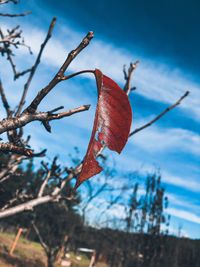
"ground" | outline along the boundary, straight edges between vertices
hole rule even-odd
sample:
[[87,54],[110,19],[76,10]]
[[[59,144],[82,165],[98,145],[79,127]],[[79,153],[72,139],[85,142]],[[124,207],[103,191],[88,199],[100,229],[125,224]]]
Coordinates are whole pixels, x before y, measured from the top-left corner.
[[15,235],[7,233],[0,233],[0,266],[3,267],[21,267],[25,266],[34,267],[45,267],[46,257],[40,244],[33,242],[28,241],[21,237],[14,252],[12,258],[9,254],[9,251],[11,247],[11,245],[15,237]]
[[[43,253],[43,249],[39,243],[29,241],[26,239],[22,237],[20,237],[19,241],[15,250],[12,257],[9,255],[9,251],[13,242],[15,235],[14,234],[6,233],[0,233],[0,267],[46,267],[46,256],[44,252]],[[71,258],[70,259],[73,263],[72,267],[88,267],[89,265],[89,260],[85,257],[83,255],[81,261],[77,260],[74,254],[70,253]],[[100,263],[96,266],[99,267],[108,267],[104,263]]]

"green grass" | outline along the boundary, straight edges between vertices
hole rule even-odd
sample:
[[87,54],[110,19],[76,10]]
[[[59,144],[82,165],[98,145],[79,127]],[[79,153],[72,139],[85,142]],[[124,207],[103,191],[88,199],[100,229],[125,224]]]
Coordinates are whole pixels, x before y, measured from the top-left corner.
[[45,253],[44,253],[42,248],[39,243],[34,242],[30,242],[22,237],[20,237],[15,250],[12,257],[11,255],[10,257],[9,253],[11,246],[15,238],[15,234],[5,233],[0,233],[0,266],[3,267],[12,267],[10,266],[19,267],[45,267],[46,259]]
[[[39,243],[29,241],[26,239],[22,237],[20,237],[15,250],[12,257],[11,255],[10,257],[9,253],[11,246],[15,238],[15,234],[5,233],[1,233],[0,231],[0,267],[45,267],[46,265],[46,256],[43,250],[43,249]],[[81,257],[81,261],[77,260],[76,256],[78,256],[71,252],[70,255],[70,261],[72,261],[72,267],[88,267],[89,265],[90,260],[86,255],[82,254],[80,255]],[[108,267],[104,263],[100,263],[96,265],[98,266],[96,267]],[[59,267],[58,265],[55,267]]]

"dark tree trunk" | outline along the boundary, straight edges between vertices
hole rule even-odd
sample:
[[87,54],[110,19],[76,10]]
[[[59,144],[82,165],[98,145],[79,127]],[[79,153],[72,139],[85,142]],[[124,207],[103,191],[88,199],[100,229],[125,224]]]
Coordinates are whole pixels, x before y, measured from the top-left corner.
[[52,253],[49,253],[47,256],[47,267],[54,267],[55,262],[56,258]]

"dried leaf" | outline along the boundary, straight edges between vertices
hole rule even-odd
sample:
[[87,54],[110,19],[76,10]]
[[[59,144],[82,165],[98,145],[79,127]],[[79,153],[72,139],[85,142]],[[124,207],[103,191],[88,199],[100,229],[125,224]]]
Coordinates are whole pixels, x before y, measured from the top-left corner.
[[98,100],[94,123],[93,129],[87,152],[83,162],[82,170],[77,180],[75,187],[76,188],[83,182],[98,173],[102,171],[102,167],[101,167],[96,159],[98,154],[105,145],[111,150],[117,151],[119,154],[125,146],[129,135],[131,125],[132,117],[132,113],[130,105],[128,98],[126,94],[113,80],[106,76],[102,74],[101,70],[95,69],[95,75],[97,84],[98,92]]

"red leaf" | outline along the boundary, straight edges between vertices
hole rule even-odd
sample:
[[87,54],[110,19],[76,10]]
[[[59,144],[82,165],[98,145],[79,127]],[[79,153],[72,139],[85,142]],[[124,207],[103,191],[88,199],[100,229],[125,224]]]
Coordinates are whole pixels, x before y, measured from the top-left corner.
[[110,149],[116,151],[120,153],[124,147],[127,141],[129,135],[132,118],[132,113],[130,105],[128,98],[126,94],[113,80],[106,76],[102,74],[101,70],[95,69],[95,75],[97,84],[98,92],[98,102],[95,117],[93,129],[87,152],[83,162],[82,170],[77,180],[75,187],[76,188],[83,182],[91,177],[96,174],[102,171],[102,167],[101,167],[96,159],[96,156],[103,146],[106,146]]

